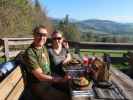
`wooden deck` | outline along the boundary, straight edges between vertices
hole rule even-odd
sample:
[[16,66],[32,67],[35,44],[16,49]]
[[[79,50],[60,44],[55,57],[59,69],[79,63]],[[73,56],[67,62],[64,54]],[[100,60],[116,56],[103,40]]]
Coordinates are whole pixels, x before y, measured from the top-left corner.
[[82,91],[84,92],[79,92],[79,95],[78,93],[74,95],[72,95],[72,100],[100,100],[98,99],[103,100],[130,100],[127,98],[126,97],[120,90],[116,85],[117,84],[111,84],[113,85],[109,88],[102,88],[94,86],[92,89],[84,90]]

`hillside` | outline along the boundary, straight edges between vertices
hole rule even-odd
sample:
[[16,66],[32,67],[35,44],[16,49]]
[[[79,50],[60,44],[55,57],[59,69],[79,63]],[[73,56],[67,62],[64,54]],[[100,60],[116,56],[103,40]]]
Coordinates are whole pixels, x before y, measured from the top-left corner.
[[95,30],[104,32],[109,33],[116,35],[119,34],[124,34],[122,35],[126,34],[133,35],[133,24],[129,23],[130,24],[126,23],[127,24],[119,23],[115,22],[106,20],[85,20],[83,21],[77,22],[77,24],[81,29],[82,30],[86,29],[87,27],[90,28],[90,27],[94,29]]
[[[91,19],[89,20],[77,21],[75,20],[71,22],[74,23],[79,27],[79,28],[81,32],[82,33],[86,33],[90,32],[98,34],[105,34],[120,35],[133,35],[133,23],[127,23],[123,24],[125,23],[120,23],[112,21],[104,20]],[[55,26],[60,20],[61,19],[52,19],[52,20]]]

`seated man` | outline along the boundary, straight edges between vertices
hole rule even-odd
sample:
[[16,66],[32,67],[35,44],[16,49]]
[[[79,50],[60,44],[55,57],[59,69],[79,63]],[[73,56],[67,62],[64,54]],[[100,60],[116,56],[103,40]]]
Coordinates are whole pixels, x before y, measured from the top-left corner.
[[57,77],[59,78],[52,76],[49,59],[47,51],[44,45],[46,42],[48,33],[46,28],[43,26],[38,26],[40,27],[36,27],[33,32],[34,39],[32,44],[28,48],[25,52],[23,57],[26,67],[27,72],[32,74],[30,81],[31,84],[30,85],[32,92],[41,98],[41,100],[65,100],[69,100],[69,98],[68,94],[65,93],[62,88],[60,88],[56,87],[56,84],[59,85],[65,84],[69,78],[67,77],[63,78]]

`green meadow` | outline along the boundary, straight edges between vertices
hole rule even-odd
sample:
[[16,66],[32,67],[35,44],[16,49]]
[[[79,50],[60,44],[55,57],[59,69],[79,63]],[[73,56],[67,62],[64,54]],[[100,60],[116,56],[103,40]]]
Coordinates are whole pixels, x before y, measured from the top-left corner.
[[[93,56],[102,57],[104,53],[106,53],[110,55],[112,57],[123,57],[123,54],[129,52],[125,50],[100,50],[96,49],[98,50],[91,49],[85,50],[87,49],[80,49],[80,53],[81,57],[85,55],[87,55],[91,57]],[[122,63],[118,63],[112,64],[112,66],[118,68],[119,69],[128,68],[128,62],[120,62]],[[5,58],[1,57],[0,58],[0,63],[5,62]],[[74,52],[74,49],[69,50],[72,52]]]

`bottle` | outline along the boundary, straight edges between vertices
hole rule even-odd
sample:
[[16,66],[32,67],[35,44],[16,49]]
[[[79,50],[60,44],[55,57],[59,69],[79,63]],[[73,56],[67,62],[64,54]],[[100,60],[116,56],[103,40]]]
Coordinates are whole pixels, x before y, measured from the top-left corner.
[[83,59],[83,66],[88,66],[88,56],[83,56],[82,61]]
[[3,66],[3,64],[1,64],[0,67],[0,82],[3,80],[7,72],[7,71]]
[[15,66],[15,62],[13,61],[8,61],[10,62],[5,62],[7,63],[3,64],[3,66],[8,72],[12,70]]

